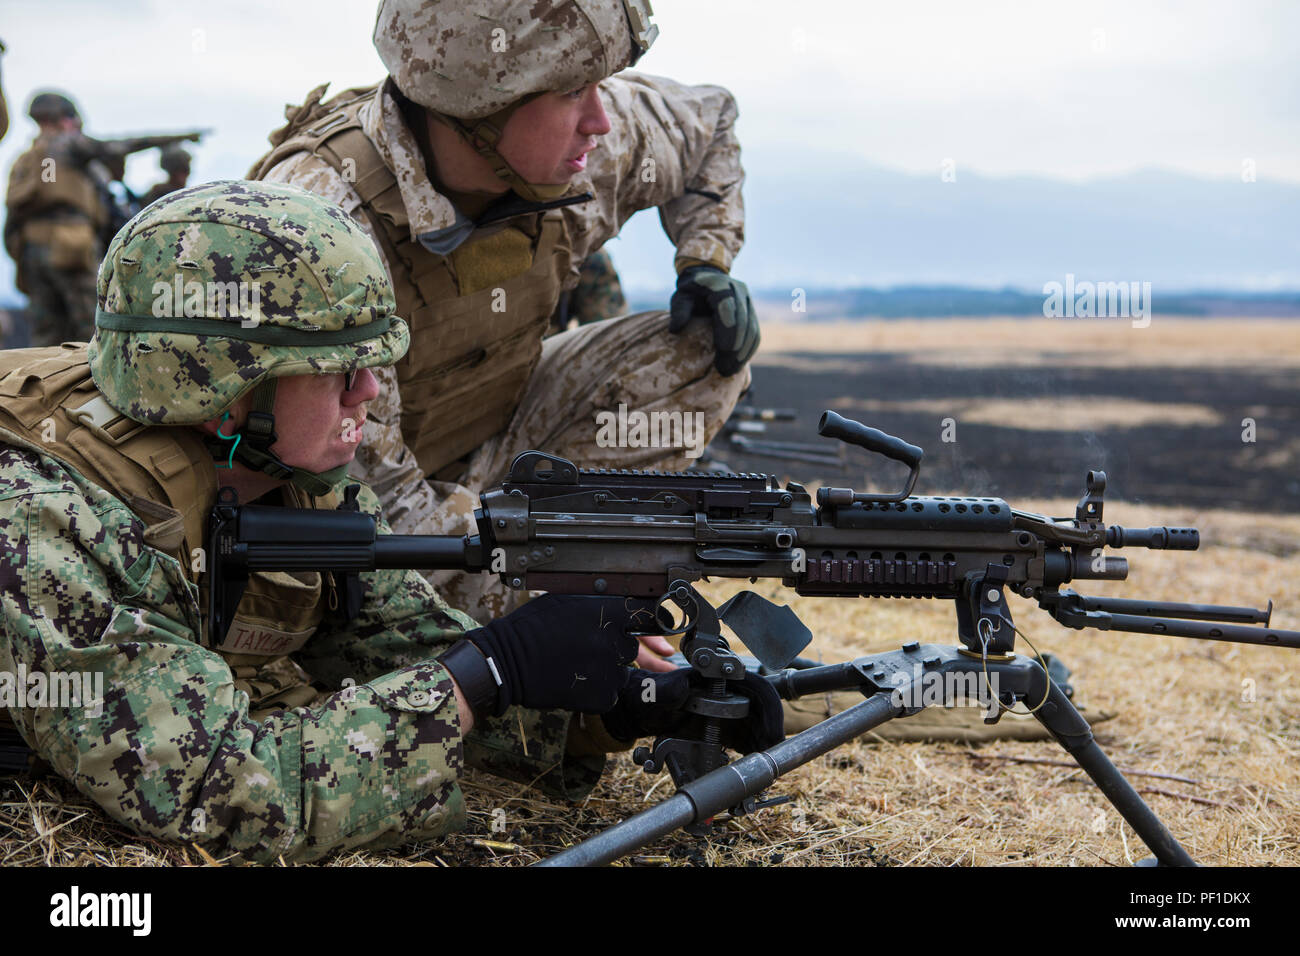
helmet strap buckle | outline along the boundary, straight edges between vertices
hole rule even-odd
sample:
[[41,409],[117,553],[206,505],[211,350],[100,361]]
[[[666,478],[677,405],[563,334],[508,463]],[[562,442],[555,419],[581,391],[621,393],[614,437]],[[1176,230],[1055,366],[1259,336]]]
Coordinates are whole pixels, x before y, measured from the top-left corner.
[[241,429],[250,440],[256,440],[259,445],[268,449],[277,442],[278,437],[274,429],[275,425],[273,414],[267,412],[251,411],[247,416],[245,423]]

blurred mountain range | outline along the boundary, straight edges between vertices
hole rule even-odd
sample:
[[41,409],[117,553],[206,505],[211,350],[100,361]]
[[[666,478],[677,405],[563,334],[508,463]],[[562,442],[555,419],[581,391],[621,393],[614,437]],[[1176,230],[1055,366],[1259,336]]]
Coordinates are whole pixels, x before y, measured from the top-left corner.
[[[889,314],[909,314],[903,300],[932,306],[945,297],[957,303],[953,315],[987,307],[1008,315],[1019,312],[1015,291],[1028,294],[1041,308],[1043,285],[1073,275],[1082,282],[1151,282],[1158,308],[1166,312],[1171,293],[1197,292],[1260,293],[1300,292],[1300,184],[1227,178],[1213,181],[1163,169],[1077,183],[1033,177],[993,178],[955,169],[945,182],[937,165],[933,175],[917,175],[885,169],[851,157],[803,154],[778,161],[771,151],[746,153],[746,243],[732,271],[756,290],[789,300],[795,289],[870,289],[867,298],[902,286],[905,296],[894,303],[874,303]],[[631,291],[660,293],[671,285],[671,249],[654,214],[637,214],[608,248]],[[963,287],[1012,298],[1003,303],[953,295]]]

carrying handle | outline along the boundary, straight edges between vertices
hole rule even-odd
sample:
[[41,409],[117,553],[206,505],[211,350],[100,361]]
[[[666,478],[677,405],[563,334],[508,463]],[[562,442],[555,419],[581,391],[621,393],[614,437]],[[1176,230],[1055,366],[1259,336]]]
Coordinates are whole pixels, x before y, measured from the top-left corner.
[[904,464],[909,468],[910,473],[903,491],[893,494],[872,494],[845,489],[824,487],[818,490],[817,500],[820,507],[830,507],[851,505],[856,502],[897,502],[907,498],[915,486],[924,452],[921,448],[884,432],[843,417],[827,409],[819,419],[818,434],[858,446]]
[[843,417],[828,409],[821,416],[818,428],[819,435],[840,440],[863,448],[904,464],[910,469],[917,469],[924,455],[923,449],[884,432]]

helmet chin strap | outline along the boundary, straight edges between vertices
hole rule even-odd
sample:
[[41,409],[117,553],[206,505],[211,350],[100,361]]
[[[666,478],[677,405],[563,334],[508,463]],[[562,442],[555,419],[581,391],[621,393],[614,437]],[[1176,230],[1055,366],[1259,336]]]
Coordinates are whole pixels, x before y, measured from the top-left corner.
[[494,174],[509,184],[518,195],[527,200],[535,202],[549,202],[563,197],[574,188],[572,183],[550,184],[537,184],[528,182],[514,170],[497,149],[506,122],[514,111],[524,104],[542,94],[536,93],[522,99],[484,118],[468,121],[434,112],[435,117],[458,133],[484,158],[491,164]]
[[[333,487],[346,476],[349,467],[347,463],[323,472],[313,472],[287,465],[270,450],[278,439],[274,429],[273,410],[277,379],[269,376],[259,384],[253,394],[253,408],[243,426],[232,434],[227,435],[218,430],[216,438],[234,443],[229,449],[223,448],[219,442],[209,441],[214,457],[219,461],[223,458],[228,459],[224,467],[230,468],[234,460],[278,480],[287,480],[311,496],[320,497],[330,492]],[[230,417],[227,411],[223,416],[223,423]]]

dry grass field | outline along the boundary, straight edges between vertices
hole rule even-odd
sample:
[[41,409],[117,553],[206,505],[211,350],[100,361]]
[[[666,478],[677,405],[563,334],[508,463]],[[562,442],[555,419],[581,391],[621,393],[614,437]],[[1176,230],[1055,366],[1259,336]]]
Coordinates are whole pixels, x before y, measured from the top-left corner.
[[[1127,866],[1149,854],[1064,751],[1047,741],[997,741],[975,745],[862,739],[816,760],[777,782],[771,794],[791,795],[793,802],[725,823],[707,840],[678,833],[623,861],[623,865],[1038,865]],[[1058,654],[1072,668],[1076,704],[1115,716],[1095,728],[1103,748],[1197,861],[1207,865],[1300,865],[1300,650],[1064,629],[1027,601],[1013,599],[1017,623],[1040,650]],[[1132,365],[1300,369],[1300,338],[1293,323],[1157,321],[1148,329],[1054,321],[928,322],[765,327],[760,367],[783,362],[787,354],[889,352],[928,363],[1007,362],[1006,350],[991,343],[1013,341],[1026,363],[1070,352],[1071,362],[1120,369]],[[1108,518],[1131,525],[1196,525],[1202,530],[1198,553],[1131,551],[1128,582],[1088,582],[1088,593],[1260,607],[1273,598],[1275,626],[1300,630],[1300,514],[1264,514],[1226,509],[1137,505],[1108,501]],[[523,865],[564,847],[671,794],[670,780],[646,775],[617,754],[597,790],[578,807],[549,802],[523,787],[472,772],[465,783],[470,829],[439,843],[382,853],[349,852],[329,859],[328,865]],[[0,799],[0,863],[178,865],[211,862],[194,848],[177,848],[134,837],[60,782],[23,780]],[[807,653],[829,662],[895,647],[905,640],[951,644],[956,635],[950,602],[807,600],[760,581],[754,590],[793,607],[817,637]],[[1014,500],[1016,507],[1059,515],[1073,514],[1074,500]],[[719,601],[737,588],[719,584],[705,587]],[[494,810],[505,810],[506,831],[493,830]],[[953,353],[955,343],[988,343]]]
[[917,363],[949,366],[1015,363],[1029,366],[1068,354],[1073,365],[1124,368],[1139,364],[1214,367],[1294,367],[1300,364],[1300,326],[1292,319],[1201,319],[1167,318],[1156,315],[1147,328],[1135,328],[1123,319],[1039,319],[999,318],[980,320],[870,321],[802,323],[765,321],[759,361],[774,360],[793,352],[842,353],[895,352]]

